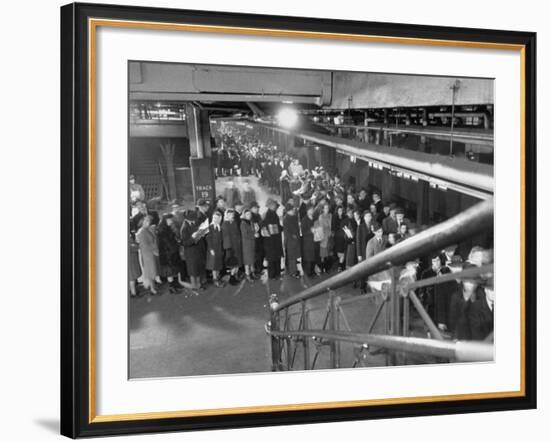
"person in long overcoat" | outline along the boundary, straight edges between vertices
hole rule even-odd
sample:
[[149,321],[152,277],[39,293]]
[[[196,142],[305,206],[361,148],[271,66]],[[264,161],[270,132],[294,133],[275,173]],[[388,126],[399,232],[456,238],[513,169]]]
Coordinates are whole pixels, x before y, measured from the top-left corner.
[[241,177],[242,176],[246,176],[250,175],[250,164],[251,166],[250,158],[248,153],[243,153],[240,158]]
[[333,244],[332,219],[332,215],[330,212],[330,207],[328,203],[324,203],[321,208],[321,213],[319,216],[318,221],[323,233],[323,237],[320,244],[320,248],[321,270],[325,273],[329,272],[332,264],[331,259]]
[[292,197],[293,196],[291,192],[290,185],[290,181],[287,170],[283,169],[281,174],[280,181],[280,188],[281,200],[283,204],[286,204]]
[[223,246],[225,254],[225,263],[226,267],[230,268],[230,284],[235,285],[238,283],[237,277],[238,269],[243,265],[242,260],[242,246],[240,230],[235,218],[235,213],[234,209],[228,209],[225,213],[222,225]]
[[149,290],[151,294],[156,295],[155,280],[159,275],[157,264],[159,252],[156,235],[151,228],[152,217],[150,215],[146,215],[143,219],[141,227],[136,234],[136,240],[139,245],[141,258],[143,283],[144,287]]
[[224,149],[220,147],[217,151],[215,161],[216,159],[215,166],[216,177],[224,176],[225,175],[224,166]]
[[[448,329],[448,321],[450,298],[455,288],[453,282],[447,283],[437,284],[426,286],[422,294],[423,302],[429,315],[431,316],[437,326],[444,331]],[[450,272],[449,268],[441,265],[441,259],[438,254],[434,254],[431,258],[431,268],[424,271],[421,276],[421,280],[442,275]]]
[[297,266],[298,260],[301,260],[300,229],[299,222],[295,208],[292,204],[287,204],[286,213],[283,219],[283,224],[284,246],[286,255],[286,263],[288,272],[291,276],[298,277],[300,276]]
[[164,214],[157,230],[157,235],[159,251],[160,276],[167,278],[170,285],[170,293],[178,293],[178,286],[177,277],[181,267],[181,261],[179,251],[179,242],[175,228],[175,219],[173,214]]
[[247,207],[249,208],[252,203],[256,201],[256,197],[254,189],[251,188],[250,185],[249,179],[245,179],[243,183],[243,186],[241,190],[242,203]]
[[228,186],[224,191],[224,199],[227,207],[230,208],[234,208],[235,203],[242,200],[241,199],[239,189],[235,187],[235,183],[231,178],[229,182],[228,180]]
[[391,207],[389,216],[383,219],[382,223],[384,234],[395,233],[399,232],[398,231],[398,225],[396,217],[396,212],[397,208],[395,207]]
[[264,249],[265,255],[268,265],[268,275],[270,279],[280,278],[281,274],[281,259],[283,255],[281,232],[281,227],[279,217],[276,211],[278,206],[278,203],[272,199],[268,199],[266,203],[268,209],[265,214],[262,225]]
[[374,235],[372,231],[372,227],[373,217],[371,212],[367,211],[363,213],[363,222],[358,225],[357,231],[356,244],[358,260],[359,262],[365,259],[366,255],[366,246],[368,242]]
[[344,224],[346,236],[346,255],[345,260],[346,268],[351,267],[357,263],[357,257],[356,238],[358,223],[361,220],[357,211],[351,207],[348,207]]
[[273,172],[272,162],[270,160],[265,164],[262,177],[264,182],[270,191],[272,190]]
[[470,331],[472,340],[486,340],[489,335],[494,331],[494,312],[495,294],[493,284],[493,278],[491,277],[484,287],[484,295],[478,298],[472,305],[469,312]]
[[223,283],[220,279],[220,273],[224,267],[224,259],[223,238],[221,230],[221,226],[223,214],[217,210],[212,215],[212,221],[209,227],[209,231],[205,238],[207,251],[206,258],[206,269],[211,271],[215,287],[223,287]]
[[132,297],[137,296],[137,287],[136,282],[142,274],[142,272],[139,260],[139,245],[135,239],[135,234],[130,233],[129,238],[129,249],[128,272],[130,294]]
[[220,157],[220,160],[222,165],[223,175],[226,176],[231,174],[232,164],[232,163],[228,149],[223,148],[219,153]]
[[473,303],[473,299],[477,286],[477,281],[475,280],[463,279],[455,292],[451,294],[449,306],[448,327],[448,331],[453,339],[460,340],[471,340],[470,309]]
[[242,247],[243,262],[247,281],[252,282],[254,278],[253,274],[256,255],[255,252],[255,228],[252,219],[252,212],[247,208],[243,210],[241,218],[240,229],[241,233]]
[[258,203],[254,201],[250,204],[251,216],[251,222],[254,228],[255,234],[255,259],[254,268],[257,276],[259,276],[263,269],[263,263],[265,255],[264,249],[263,238],[260,232],[261,232],[262,218],[259,212],[259,207]]
[[302,254],[304,273],[310,277],[314,277],[315,275],[314,269],[316,260],[315,254],[314,233],[313,226],[314,228],[314,209],[312,206],[308,206],[306,216],[302,218],[301,222],[302,232]]
[[345,232],[343,229],[345,226],[345,221],[346,217],[343,206],[337,206],[336,209],[335,214],[332,218],[332,229],[331,229],[334,233],[334,251],[337,256],[339,264],[339,270],[344,270],[345,266],[345,254],[347,247],[347,237]]
[[197,222],[197,214],[195,210],[186,210],[185,217],[181,230],[181,243],[184,248],[184,256],[186,263],[187,272],[189,275],[192,288],[197,289],[201,287],[201,278],[205,272],[206,250],[206,244],[203,239],[208,230],[199,229],[199,225]]
[[[378,223],[373,223],[372,228],[374,235],[367,243],[365,258],[367,260],[384,251],[386,245],[386,241],[383,236],[383,227]],[[369,277],[368,280],[371,287],[381,290],[383,283],[392,281],[390,271],[384,270]]]

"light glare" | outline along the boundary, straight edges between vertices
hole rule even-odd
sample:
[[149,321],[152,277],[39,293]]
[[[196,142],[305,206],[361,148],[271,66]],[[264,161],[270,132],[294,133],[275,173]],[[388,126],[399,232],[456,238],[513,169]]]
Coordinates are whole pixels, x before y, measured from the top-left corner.
[[277,115],[277,119],[280,125],[286,128],[291,128],[295,126],[298,120],[298,115],[295,109],[289,108],[284,108],[279,111]]

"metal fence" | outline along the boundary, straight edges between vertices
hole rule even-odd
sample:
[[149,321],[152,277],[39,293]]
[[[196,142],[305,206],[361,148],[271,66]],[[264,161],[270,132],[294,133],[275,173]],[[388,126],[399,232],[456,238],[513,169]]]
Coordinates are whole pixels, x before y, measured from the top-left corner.
[[[458,273],[446,274],[423,280],[399,280],[398,267],[419,257],[457,243],[481,232],[493,230],[493,202],[490,198],[453,217],[398,244],[281,302],[274,293],[270,299],[270,320],[265,326],[271,340],[272,370],[304,370],[315,369],[321,350],[328,347],[330,352],[330,367],[341,368],[343,344],[354,352],[351,367],[364,366],[368,355],[380,353],[385,356],[385,365],[406,365],[408,355],[413,354],[428,356],[438,361],[489,361],[493,359],[493,346],[492,342],[451,341],[443,335],[423,306],[414,290],[454,281],[493,273],[493,264],[470,268]],[[363,280],[381,271],[387,271],[390,276],[389,281],[382,285],[381,290],[344,300],[333,291],[354,281]],[[380,301],[366,330],[352,330],[343,307],[366,300],[374,296]],[[428,331],[428,338],[410,336],[410,320],[413,307]],[[321,328],[311,328],[310,316],[314,310],[324,310]],[[327,297],[326,307],[314,308],[307,304],[309,299]],[[383,333],[372,333],[377,325],[382,328]]]

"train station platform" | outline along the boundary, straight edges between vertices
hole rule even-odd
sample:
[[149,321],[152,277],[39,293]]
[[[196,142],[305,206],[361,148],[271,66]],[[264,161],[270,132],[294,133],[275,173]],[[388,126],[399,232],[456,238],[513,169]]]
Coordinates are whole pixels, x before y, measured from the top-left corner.
[[[197,294],[183,289],[180,294],[170,294],[167,287],[162,287],[157,296],[146,296],[129,300],[129,356],[130,378],[147,378],[263,372],[272,370],[270,339],[265,330],[265,325],[269,320],[269,296],[275,292],[281,301],[335,274],[336,265],[331,273],[313,278],[305,276],[299,279],[285,275],[275,280],[268,280],[266,275],[252,283],[243,280],[236,286],[227,285],[222,288],[211,286]],[[380,294],[360,295],[360,289],[349,285],[336,290],[334,294],[343,300],[342,309],[345,316],[343,324],[353,330],[366,330],[382,300]],[[308,301],[309,319],[311,327],[321,329],[326,318],[327,297],[320,297]],[[330,368],[330,353],[327,347],[319,346],[312,354],[318,349],[315,369]],[[266,199],[271,196],[257,181],[256,177],[247,177],[256,193],[260,206],[264,206]],[[369,367],[386,365],[385,354],[372,354],[363,363]],[[353,366],[354,351],[341,351],[341,367]],[[227,184],[228,177],[216,180],[216,193],[221,193]],[[378,322],[373,332],[383,333],[384,324],[383,320]],[[418,326],[415,333],[421,336],[424,331]],[[238,187],[241,178],[236,176],[234,180]],[[300,349],[294,357],[301,358]]]

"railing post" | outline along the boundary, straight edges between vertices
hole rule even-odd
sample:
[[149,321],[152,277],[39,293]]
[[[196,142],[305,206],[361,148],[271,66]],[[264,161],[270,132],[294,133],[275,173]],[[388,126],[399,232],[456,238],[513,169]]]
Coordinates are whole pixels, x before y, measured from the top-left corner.
[[[387,283],[382,284],[382,294],[384,305],[385,313],[384,330],[384,334],[386,335],[390,334],[391,324],[392,307],[390,295],[390,291],[391,289]],[[385,353],[385,361],[387,367],[389,364],[390,360],[388,352],[386,348]]]
[[[287,370],[289,371],[292,369],[291,346],[292,339],[291,339],[290,335],[285,338],[284,337],[286,344],[286,354]],[[285,323],[284,330],[285,332],[290,329],[289,323],[290,321],[289,312],[289,308],[285,309]]]
[[410,302],[408,292],[407,295],[403,300],[403,336],[407,337],[409,336],[410,318]]
[[[396,267],[392,267],[391,271],[391,286],[390,291],[392,311],[391,334],[395,336],[400,336],[401,332],[401,324],[400,319],[401,314],[400,303],[400,298],[397,285],[398,279],[397,271]],[[391,356],[391,361],[393,365],[397,365],[400,363],[400,359],[399,355],[392,351]]]
[[[281,371],[281,359],[280,338],[271,333],[271,342],[272,364],[272,371]],[[279,314],[276,310],[278,303],[278,298],[276,294],[271,294],[269,299],[270,315],[270,327],[271,331],[280,331]]]
[[[329,320],[330,324],[329,329],[332,331],[338,331],[338,299],[332,290],[329,290],[329,304],[330,316]],[[332,368],[339,368],[339,343],[335,340],[331,340],[330,344],[331,364]]]
[[[309,363],[310,365],[309,356],[309,338],[304,336],[303,339],[304,365],[304,370],[310,370]],[[302,317],[302,329],[307,330],[309,322],[307,307],[305,301],[301,301]]]
[[433,338],[439,340],[443,340],[441,333],[430,317],[413,291],[409,292],[409,297],[419,314],[428,328]]
[[398,289],[398,277],[397,270],[394,266],[392,269],[392,287],[391,294],[393,301],[393,310],[394,314],[393,321],[393,327],[392,334],[396,336],[401,336],[401,312],[400,297]]

